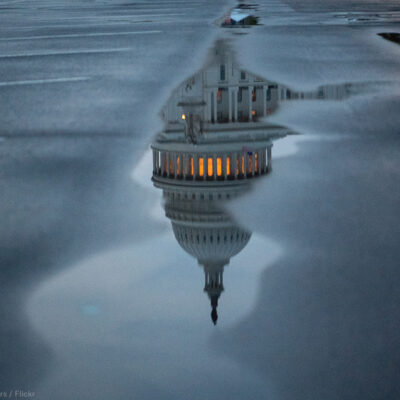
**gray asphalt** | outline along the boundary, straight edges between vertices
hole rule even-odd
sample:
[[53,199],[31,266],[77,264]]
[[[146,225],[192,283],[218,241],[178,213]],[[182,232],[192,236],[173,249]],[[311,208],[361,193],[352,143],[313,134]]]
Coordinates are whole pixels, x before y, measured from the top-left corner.
[[138,2],[121,4],[115,2],[97,3],[41,2],[2,2],[0,20],[0,104],[1,135],[66,133],[132,134],[148,108],[147,101],[158,102],[166,85],[172,85],[167,78],[172,70],[183,69],[201,57],[202,40],[210,36],[210,23],[222,13],[224,2],[216,6],[211,2],[187,1]]

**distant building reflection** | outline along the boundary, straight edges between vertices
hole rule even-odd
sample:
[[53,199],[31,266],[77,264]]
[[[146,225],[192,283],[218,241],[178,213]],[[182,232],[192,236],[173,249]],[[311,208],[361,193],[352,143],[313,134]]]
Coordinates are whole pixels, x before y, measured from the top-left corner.
[[199,264],[203,266],[205,277],[204,291],[209,295],[212,311],[210,316],[216,325],[218,300],[223,290],[223,272],[230,259],[241,251],[250,239],[251,233],[236,224],[229,214],[224,210],[224,203],[248,190],[250,182],[272,171],[272,141],[292,133],[286,128],[268,123],[266,117],[276,109],[280,101],[285,99],[340,98],[346,95],[344,87],[326,87],[314,93],[292,92],[287,88],[254,75],[240,68],[227,44],[220,40],[212,50],[212,55],[207,66],[181,84],[173,93],[162,111],[165,127],[152,144],[153,156],[153,184],[163,190],[166,215],[171,221],[176,240],[185,251],[197,259]]

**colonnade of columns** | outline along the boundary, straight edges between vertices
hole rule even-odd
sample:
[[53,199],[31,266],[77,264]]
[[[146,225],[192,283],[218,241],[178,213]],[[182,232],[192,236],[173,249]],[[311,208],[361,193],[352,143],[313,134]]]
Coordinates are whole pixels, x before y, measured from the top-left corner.
[[218,122],[218,100],[217,102],[218,94],[218,90],[228,90],[228,122],[238,121],[238,111],[239,105],[238,96],[239,90],[248,89],[248,93],[247,110],[242,110],[242,112],[246,111],[248,121],[251,121],[254,116],[254,111],[256,108],[253,101],[253,91],[258,88],[262,88],[262,113],[261,117],[266,116],[267,112],[267,102],[266,98],[267,94],[267,86],[263,85],[257,86],[240,86],[213,88],[207,92],[206,97],[207,108],[206,115],[207,120],[214,123]]
[[271,147],[267,148],[251,151],[246,151],[234,152],[223,154],[211,153],[184,153],[164,151],[153,149],[153,175],[177,179],[200,180],[227,180],[249,178],[271,171]]

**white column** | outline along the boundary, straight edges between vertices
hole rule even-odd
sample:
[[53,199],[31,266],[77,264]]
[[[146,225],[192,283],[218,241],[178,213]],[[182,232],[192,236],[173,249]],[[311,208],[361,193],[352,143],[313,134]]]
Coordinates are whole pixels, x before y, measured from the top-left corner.
[[216,180],[217,178],[217,155],[215,154],[213,154],[213,179]]
[[249,90],[248,88],[249,94],[249,121],[253,120],[252,119],[252,96],[253,86],[249,86]]
[[235,89],[233,93],[234,93],[234,117],[236,123],[238,119],[238,89]]
[[248,153],[247,150],[244,154],[244,177],[247,178],[247,174],[248,170],[247,172],[248,160]]
[[166,163],[166,173],[168,177],[169,175],[169,152],[166,152],[165,155],[166,159],[165,157]]
[[263,106],[263,110],[262,115],[265,116],[266,114],[266,89],[264,84],[263,86],[263,98],[262,102]]
[[232,120],[232,93],[233,93],[231,88],[228,88],[228,100],[229,116],[229,122],[233,121]]
[[224,154],[221,159],[222,165],[222,172],[224,180],[227,180],[227,167],[226,169],[227,158],[225,154]]
[[262,152],[260,151],[258,151],[258,174],[261,175],[262,171],[261,164],[262,166]]
[[161,174],[162,176],[164,172],[165,160],[165,152],[162,152],[161,155]]
[[234,178],[237,179],[238,173],[237,162],[238,164],[238,154],[236,153],[234,153],[232,159],[233,164]]
[[156,174],[156,151],[157,150],[153,149],[153,174]]
[[186,153],[185,155],[186,159],[186,177],[189,177],[190,175],[190,154]]
[[211,99],[212,98],[211,93],[209,90],[207,93],[207,117],[206,115],[207,121],[211,123],[211,114],[212,116],[211,108],[212,104]]
[[187,158],[187,154],[186,153],[182,153],[181,168],[182,178],[184,179],[186,176],[187,166],[186,162]]
[[267,150],[267,171],[270,172],[272,168],[272,162],[271,151],[271,147],[268,147]]
[[216,124],[217,122],[217,95],[218,89],[214,89],[214,120]]
[[262,173],[265,173],[266,171],[266,150],[262,150],[261,157],[261,161]]
[[195,180],[198,174],[198,156],[197,154],[193,154],[193,177]]
[[173,171],[174,177],[176,180],[177,174],[177,153],[173,153]]

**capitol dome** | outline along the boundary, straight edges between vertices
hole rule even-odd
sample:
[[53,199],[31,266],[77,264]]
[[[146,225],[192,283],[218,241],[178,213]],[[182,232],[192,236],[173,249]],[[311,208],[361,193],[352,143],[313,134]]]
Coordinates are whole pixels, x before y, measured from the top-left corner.
[[241,252],[250,240],[251,233],[237,226],[232,225],[228,226],[213,227],[201,226],[194,226],[172,222],[173,231],[176,239],[181,247],[189,254],[198,259],[199,263],[205,265],[206,263],[215,262],[227,264],[230,258]]

